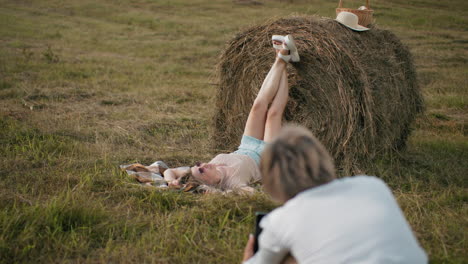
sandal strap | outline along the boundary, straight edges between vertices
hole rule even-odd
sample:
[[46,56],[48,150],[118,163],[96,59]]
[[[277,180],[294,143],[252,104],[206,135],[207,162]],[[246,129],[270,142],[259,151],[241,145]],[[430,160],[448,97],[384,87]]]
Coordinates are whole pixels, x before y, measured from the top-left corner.
[[272,41],[286,42],[285,41],[285,36],[279,35],[272,35]]
[[284,49],[283,45],[279,45],[273,44],[273,47],[278,50]]
[[286,62],[287,64],[291,59],[291,55],[284,55],[280,53],[278,53],[277,57],[278,55],[278,59],[279,58]]

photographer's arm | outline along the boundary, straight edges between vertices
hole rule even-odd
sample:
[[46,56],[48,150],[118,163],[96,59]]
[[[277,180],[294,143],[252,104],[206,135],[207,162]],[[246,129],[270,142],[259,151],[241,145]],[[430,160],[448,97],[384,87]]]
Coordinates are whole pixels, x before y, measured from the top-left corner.
[[266,248],[261,246],[255,255],[253,252],[253,247],[255,238],[251,235],[248,241],[244,251],[243,264],[267,263],[270,264],[292,264],[296,263],[295,259],[289,254],[289,250],[287,248],[283,248],[277,247],[273,249]]

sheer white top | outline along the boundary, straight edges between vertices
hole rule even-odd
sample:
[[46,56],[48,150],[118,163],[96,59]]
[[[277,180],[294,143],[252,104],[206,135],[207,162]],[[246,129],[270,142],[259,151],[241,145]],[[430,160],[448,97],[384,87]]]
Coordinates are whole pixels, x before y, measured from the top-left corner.
[[229,154],[220,154],[213,158],[209,163],[220,165],[216,168],[221,172],[221,181],[219,187],[226,190],[231,190],[245,187],[250,183],[257,181],[261,179],[259,168],[255,161],[251,157],[241,154],[231,153]]

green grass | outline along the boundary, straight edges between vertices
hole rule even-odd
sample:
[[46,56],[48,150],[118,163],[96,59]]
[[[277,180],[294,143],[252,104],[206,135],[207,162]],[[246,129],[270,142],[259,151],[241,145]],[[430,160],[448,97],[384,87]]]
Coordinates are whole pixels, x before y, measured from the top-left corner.
[[[160,158],[173,166],[192,164],[198,160],[209,160],[218,150],[210,148],[210,124],[215,105],[214,66],[223,47],[239,30],[272,18],[296,14],[332,16],[338,1],[310,0],[279,1],[267,0],[260,6],[238,5],[231,1],[185,0],[85,1],[12,1],[0,0],[0,263],[33,262],[81,262],[222,263],[238,263],[256,210],[271,210],[276,206],[262,192],[252,197],[186,194],[175,191],[161,191],[140,187],[118,170],[118,164],[136,162],[149,163]],[[371,1],[378,26],[394,31],[412,51],[428,111],[416,120],[406,151],[379,159],[365,173],[381,177],[390,185],[419,240],[429,255],[432,263],[466,263],[468,200],[466,178],[468,174],[467,42],[467,1],[407,0]],[[345,1],[346,6],[359,7],[364,1]]]

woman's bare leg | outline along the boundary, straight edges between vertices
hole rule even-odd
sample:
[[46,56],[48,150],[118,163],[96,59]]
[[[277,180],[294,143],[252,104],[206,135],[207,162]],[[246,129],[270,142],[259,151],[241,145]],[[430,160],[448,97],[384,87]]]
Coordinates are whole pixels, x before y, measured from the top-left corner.
[[280,81],[286,69],[286,63],[281,59],[277,58],[266,77],[265,78],[261,88],[254,102],[249,114],[244,131],[244,135],[250,136],[258,139],[263,140],[265,132],[265,125],[267,121],[267,113],[269,104],[271,103],[277,94],[280,85]]
[[276,136],[279,132],[282,126],[282,121],[283,115],[288,99],[289,90],[288,79],[286,69],[284,69],[282,73],[280,81],[278,90],[270,107],[267,112],[267,116],[265,124],[264,141],[271,142]]

